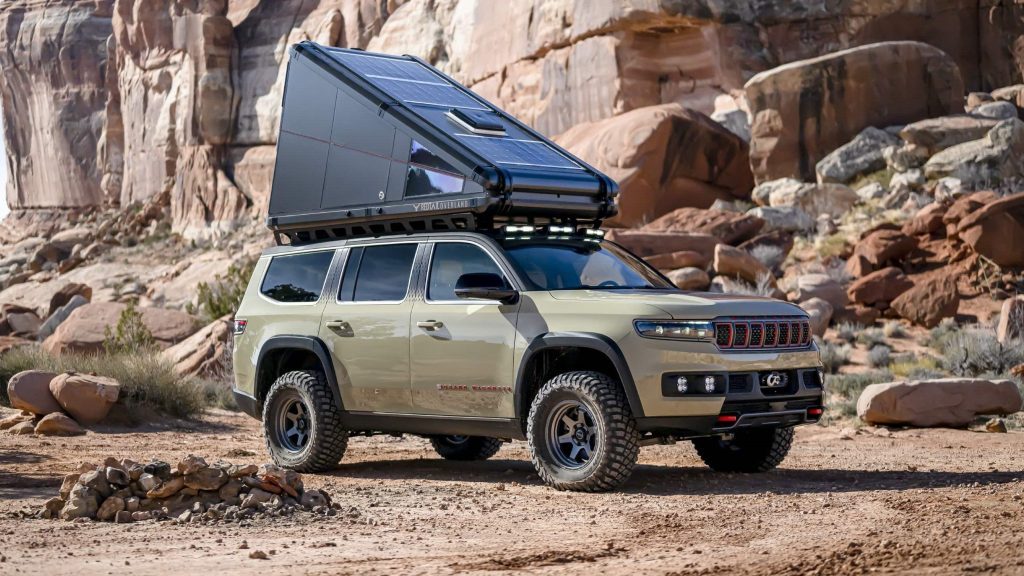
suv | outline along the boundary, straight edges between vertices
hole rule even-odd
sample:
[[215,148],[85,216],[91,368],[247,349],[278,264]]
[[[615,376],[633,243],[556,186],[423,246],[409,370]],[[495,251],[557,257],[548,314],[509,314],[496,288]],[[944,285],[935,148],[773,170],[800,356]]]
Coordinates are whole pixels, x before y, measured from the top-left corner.
[[556,489],[593,491],[613,489],[628,480],[642,446],[691,439],[704,462],[716,471],[764,472],[778,465],[790,449],[794,426],[818,420],[822,414],[823,375],[806,314],[793,304],[762,298],[680,291],[652,267],[592,229],[508,226],[493,232],[439,232],[340,240],[267,249],[259,260],[235,318],[235,399],[245,412],[262,420],[267,447],[276,464],[301,471],[327,471],[343,457],[350,436],[407,433],[427,437],[442,458],[479,461],[495,456],[504,441],[527,440],[532,461],[543,481]]

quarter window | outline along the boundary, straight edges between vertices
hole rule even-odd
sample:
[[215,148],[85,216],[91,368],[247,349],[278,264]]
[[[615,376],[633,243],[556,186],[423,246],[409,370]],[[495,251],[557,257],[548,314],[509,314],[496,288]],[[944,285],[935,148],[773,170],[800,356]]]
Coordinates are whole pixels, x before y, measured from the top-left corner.
[[352,285],[351,273],[355,274],[352,300],[358,302],[389,301],[404,301],[408,288],[411,271],[417,248],[416,244],[390,244],[355,249],[348,259],[353,265],[346,268],[357,268],[357,270],[346,270],[341,292],[346,293],[346,284]]
[[293,303],[306,303],[315,302],[319,299],[334,252],[329,250],[274,257],[269,265],[261,286],[261,293],[269,298],[280,302]]
[[450,164],[429,150],[414,139],[411,144],[410,155],[410,164],[408,168],[405,197],[458,193],[462,191],[465,179]]
[[430,274],[427,294],[429,299],[437,301],[452,300],[459,300],[455,294],[455,287],[460,275],[471,273],[487,273],[496,274],[504,278],[503,272],[489,255],[479,247],[471,244],[463,243],[440,243],[435,246],[430,269]]

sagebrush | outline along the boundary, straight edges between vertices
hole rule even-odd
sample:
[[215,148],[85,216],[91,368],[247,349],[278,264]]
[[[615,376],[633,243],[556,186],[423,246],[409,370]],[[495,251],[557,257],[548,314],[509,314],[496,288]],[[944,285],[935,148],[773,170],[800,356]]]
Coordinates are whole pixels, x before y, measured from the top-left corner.
[[187,308],[188,313],[197,314],[208,323],[225,316],[232,315],[236,312],[244,294],[258,258],[248,258],[237,263],[231,265],[223,275],[217,275],[211,283],[200,282],[197,288],[197,300],[195,304],[189,304]]

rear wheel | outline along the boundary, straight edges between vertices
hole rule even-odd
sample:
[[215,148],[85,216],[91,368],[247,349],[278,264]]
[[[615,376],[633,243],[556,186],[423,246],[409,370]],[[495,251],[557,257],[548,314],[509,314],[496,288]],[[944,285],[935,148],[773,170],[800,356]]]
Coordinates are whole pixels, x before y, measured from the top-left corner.
[[600,372],[566,372],[547,382],[534,398],[528,418],[527,435],[533,463],[543,481],[556,489],[579,491],[606,491],[618,487],[630,477],[639,454],[639,435],[625,396],[617,382]]
[[749,473],[766,472],[778,466],[787,455],[792,443],[794,429],[790,428],[766,428],[738,431],[728,439],[720,437],[697,438],[692,441],[703,462],[714,470],[722,472],[742,472]]
[[267,395],[263,410],[263,424],[265,441],[273,461],[280,466],[303,472],[313,472],[329,470],[341,459],[347,447],[348,433],[341,428],[340,410],[323,373],[312,370],[286,372],[276,380]]
[[500,449],[502,441],[496,438],[473,436],[450,435],[448,436],[435,436],[430,438],[431,443],[436,452],[445,459],[461,461],[485,460],[495,455]]

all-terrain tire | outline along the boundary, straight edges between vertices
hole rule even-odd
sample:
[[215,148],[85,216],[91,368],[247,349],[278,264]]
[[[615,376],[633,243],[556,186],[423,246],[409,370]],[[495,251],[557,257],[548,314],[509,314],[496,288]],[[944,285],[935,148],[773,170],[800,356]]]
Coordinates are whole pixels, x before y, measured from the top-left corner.
[[696,451],[706,465],[715,471],[727,472],[759,473],[768,471],[778,466],[784,459],[790,450],[794,433],[793,427],[787,428],[766,428],[738,431],[729,441],[718,437],[697,438],[693,440]]
[[[527,424],[527,436],[532,461],[541,479],[550,486],[559,490],[595,492],[615,489],[628,480],[636,464],[639,452],[639,434],[623,390],[617,381],[601,373],[586,371],[561,373],[543,385],[532,402]],[[576,454],[575,460],[582,459],[569,442],[560,443],[558,438],[569,438],[559,433],[558,422],[567,422],[562,418],[584,422],[585,438],[595,440],[586,462],[576,462],[566,451]],[[578,408],[572,413],[572,403],[584,408],[582,415]],[[586,425],[588,413],[593,426]]]
[[[302,472],[316,472],[330,470],[340,461],[347,447],[348,433],[341,426],[341,414],[333,393],[322,372],[314,370],[286,372],[275,381],[267,395],[264,405],[262,418],[265,442],[273,461],[280,466]],[[297,436],[284,437],[283,432],[296,424],[296,420],[289,420],[288,415],[293,417],[305,413],[305,425],[300,428],[308,433],[301,443],[297,441]],[[296,403],[302,404],[303,410],[296,408]]]
[[502,441],[496,438],[476,436],[434,436],[429,439],[433,447],[438,454],[447,460],[466,461],[476,461],[488,459],[496,454],[501,447]]

